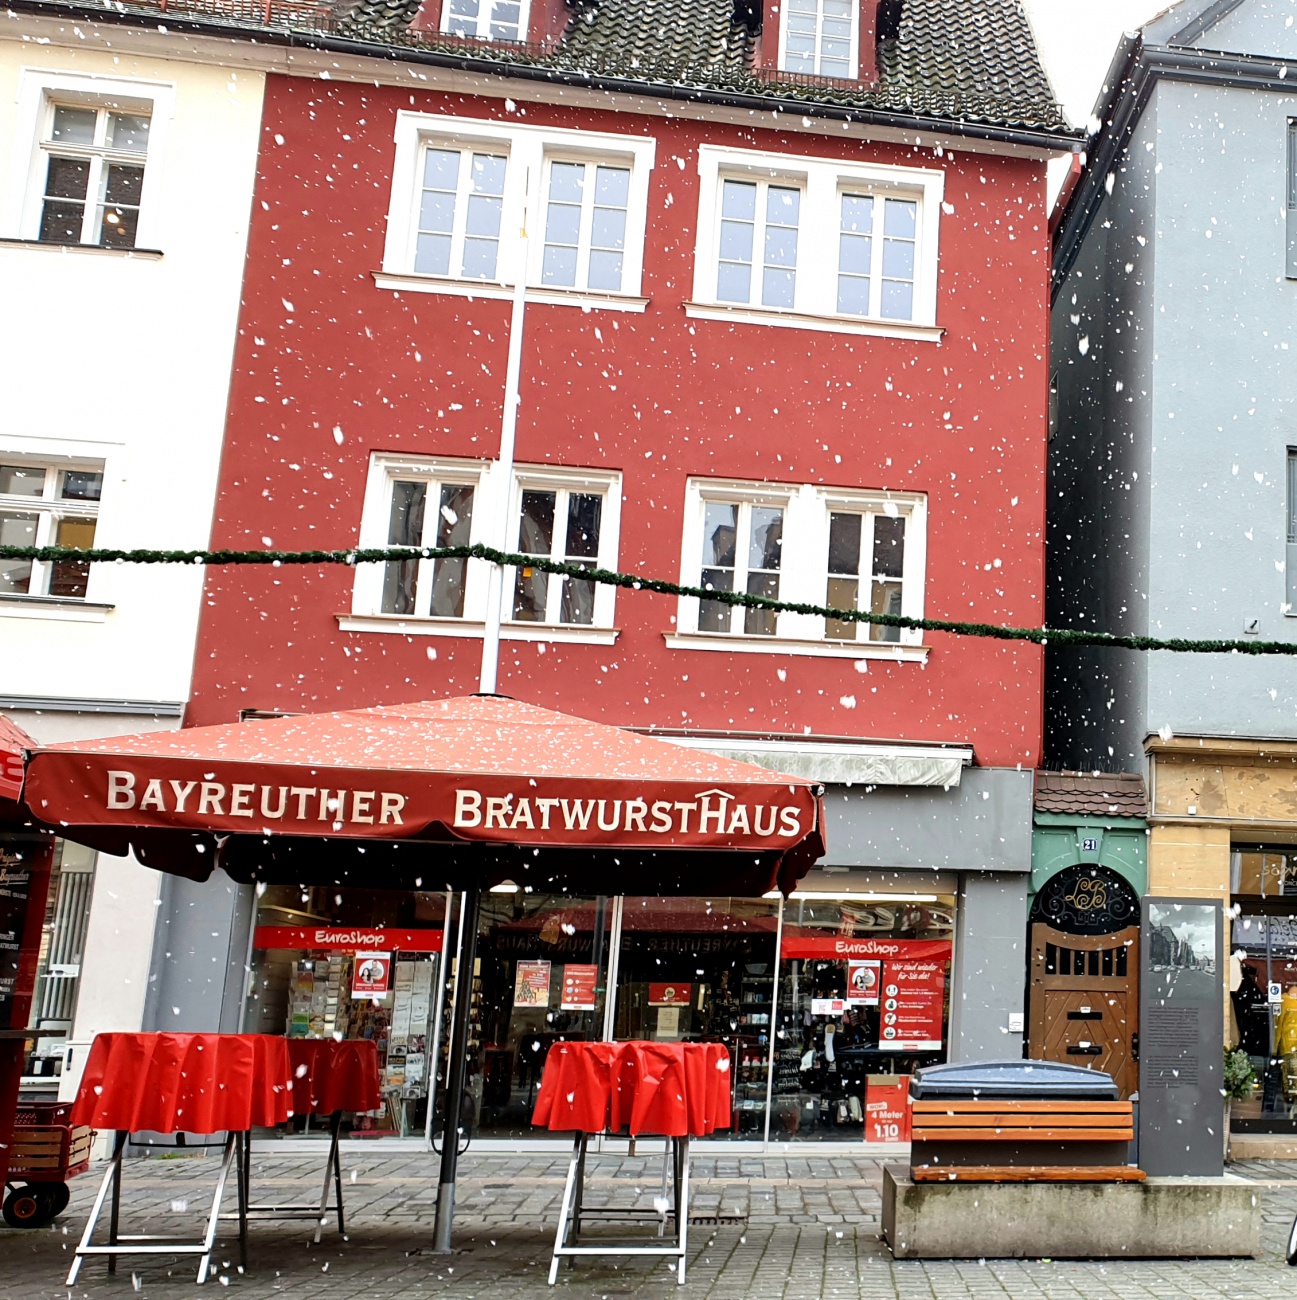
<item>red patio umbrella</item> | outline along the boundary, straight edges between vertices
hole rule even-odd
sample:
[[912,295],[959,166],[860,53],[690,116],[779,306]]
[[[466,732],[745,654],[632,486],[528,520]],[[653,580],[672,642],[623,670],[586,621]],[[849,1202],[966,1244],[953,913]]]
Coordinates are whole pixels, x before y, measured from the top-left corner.
[[[498,696],[476,696],[354,711],[261,720],[36,748],[27,755],[23,797],[33,814],[73,840],[116,854],[131,850],[147,865],[203,881],[218,865],[235,879],[395,888],[461,888],[466,896],[460,970],[473,970],[480,892],[495,883],[592,893],[759,895],[776,886],[787,893],[824,850],[821,790],[816,784]],[[449,1250],[470,998],[458,998],[451,1039],[435,1244]]]
[[202,881],[219,865],[235,879],[413,888],[480,888],[505,881],[601,893],[758,895],[776,886],[787,892],[823,851],[821,791],[814,783],[501,697],[472,697],[83,741],[34,749],[28,756],[23,797],[33,814],[76,841],[119,855],[130,849],[147,865]]

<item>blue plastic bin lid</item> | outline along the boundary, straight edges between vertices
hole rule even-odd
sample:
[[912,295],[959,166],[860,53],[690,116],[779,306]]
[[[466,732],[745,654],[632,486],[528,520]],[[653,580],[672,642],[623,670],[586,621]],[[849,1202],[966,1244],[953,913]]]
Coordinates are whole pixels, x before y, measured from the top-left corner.
[[1067,1064],[1017,1059],[998,1061],[963,1062],[925,1067],[915,1072],[910,1082],[910,1096],[923,1100],[988,1099],[1053,1100],[1119,1100],[1119,1091],[1112,1077],[1105,1072]]

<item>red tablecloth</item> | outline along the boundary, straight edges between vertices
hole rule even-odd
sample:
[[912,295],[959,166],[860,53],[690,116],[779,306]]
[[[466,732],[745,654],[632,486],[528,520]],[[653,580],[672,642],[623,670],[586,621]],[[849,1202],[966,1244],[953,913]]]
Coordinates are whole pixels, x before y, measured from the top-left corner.
[[290,1106],[293,1113],[300,1115],[310,1113],[331,1114],[338,1110],[358,1112],[378,1110],[382,1105],[379,1063],[376,1044],[371,1041],[339,1041],[330,1039],[287,1039],[293,1087]]
[[552,1130],[596,1132],[628,1130],[632,1135],[703,1136],[731,1124],[731,1078],[729,1049],[719,1043],[679,1044],[630,1041],[619,1043],[556,1042],[548,1053],[532,1122]]
[[292,1114],[292,1076],[287,1039],[267,1035],[107,1033],[98,1035],[92,1044],[73,1110],[72,1123],[101,1129],[208,1134],[277,1125]]

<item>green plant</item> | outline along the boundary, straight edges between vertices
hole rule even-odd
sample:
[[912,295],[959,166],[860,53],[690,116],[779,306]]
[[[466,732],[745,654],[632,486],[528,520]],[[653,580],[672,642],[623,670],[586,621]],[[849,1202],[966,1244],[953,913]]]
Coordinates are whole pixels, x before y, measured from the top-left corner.
[[1224,1071],[1223,1092],[1227,1099],[1243,1099],[1250,1096],[1256,1081],[1256,1072],[1247,1053],[1240,1048],[1226,1048],[1224,1054]]

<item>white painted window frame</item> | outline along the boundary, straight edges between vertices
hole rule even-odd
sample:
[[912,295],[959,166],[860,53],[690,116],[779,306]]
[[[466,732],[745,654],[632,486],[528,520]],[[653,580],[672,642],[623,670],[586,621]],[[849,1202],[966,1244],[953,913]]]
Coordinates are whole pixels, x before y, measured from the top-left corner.
[[[373,276],[379,288],[404,292],[425,292],[477,298],[508,298],[519,273],[520,229],[527,228],[527,300],[595,309],[643,312],[648,301],[641,296],[649,184],[657,149],[655,138],[486,121],[401,110],[397,116],[392,186],[382,266]],[[499,254],[494,280],[470,279],[413,272],[424,151],[429,146],[504,153],[507,158]],[[631,168],[622,286],[617,292],[540,285],[549,160],[604,162]]]
[[[564,492],[600,494],[603,498],[596,567],[616,570],[617,563],[622,491],[620,472],[520,465],[515,468],[509,501],[508,550],[517,552],[523,492],[528,490],[551,491],[558,495],[550,558],[561,561],[565,558],[561,536],[565,538],[565,513],[561,530],[557,505]],[[611,629],[614,622],[616,587],[600,583],[595,587],[592,624],[565,624],[560,621],[562,578],[558,575],[549,575],[546,622],[542,624],[513,620],[512,615],[514,588],[513,570],[508,573],[504,623],[517,628],[554,627],[578,629],[587,627]]]
[[[90,519],[95,522],[97,539],[102,493],[99,501],[65,500],[57,495],[59,480],[64,473],[82,471],[100,474],[106,483],[106,467],[103,459],[30,456],[24,453],[16,454],[0,451],[0,463],[44,471],[43,493],[39,498],[0,493],[0,510],[11,513],[34,514],[38,516],[33,546],[45,547],[57,544],[55,528],[61,518]],[[54,600],[75,605],[93,601],[91,590],[95,572],[93,564],[87,578],[87,592],[81,596],[51,596],[47,589],[54,569],[51,562],[37,560],[32,562],[32,576],[28,593],[0,592],[0,598],[7,601]]]
[[[944,171],[807,156],[792,156],[703,144],[699,149],[699,205],[692,298],[685,306],[687,317],[720,320],[938,342],[943,332],[937,323],[937,304],[940,220],[944,193]],[[724,179],[757,180],[799,185],[803,193],[799,225],[795,304],[793,310],[724,303],[716,295],[721,221],[721,184]],[[911,321],[840,313],[836,305],[842,194],[857,193],[906,198],[917,202],[914,311]]]
[[[405,455],[377,452],[371,455],[363,500],[359,544],[362,549],[387,547],[393,482],[418,478],[429,483],[429,494],[443,482],[472,483],[475,489],[469,544],[474,545],[496,535],[493,525],[502,509],[508,512],[508,550],[515,549],[523,490],[530,489],[599,492],[604,495],[597,566],[616,569],[619,543],[622,489],[622,473],[577,467],[516,465],[508,483],[498,462],[465,458]],[[472,559],[467,567],[463,617],[385,614],[381,611],[385,566],[380,563],[356,565],[351,612],[337,616],[342,630],[413,635],[483,637],[486,618],[489,564]],[[502,636],[512,640],[613,644],[617,635],[614,627],[616,588],[596,586],[593,624],[536,623],[511,620],[514,570],[507,570]],[[431,579],[431,561],[420,562],[419,588],[426,592]],[[554,607],[555,578],[551,580],[550,608]]]
[[[837,511],[888,513],[892,509],[907,516],[906,549],[902,579],[902,616],[924,618],[926,569],[927,500],[925,494],[723,479],[689,478],[686,484],[680,575],[681,585],[700,586],[705,506],[708,501],[777,505],[785,511],[781,563],[780,600],[824,606],[826,594],[830,512]],[[675,632],[665,635],[670,648],[913,661],[925,661],[928,652],[919,629],[902,629],[900,642],[869,641],[866,623],[860,640],[826,639],[824,616],[779,612],[774,636],[744,634],[740,615],[733,618],[730,633],[698,631],[699,598],[683,596],[678,601]]]
[[[520,42],[527,42],[530,30],[530,0],[520,0],[519,29],[516,36],[505,38],[493,37],[490,32],[491,16],[495,0],[479,0],[479,10],[476,29],[473,33],[464,33],[468,38],[483,40],[504,40]],[[440,31],[444,34],[451,34],[453,17],[452,12],[452,0],[442,0],[442,13]]]
[[[848,77],[833,79],[854,80],[859,79],[860,0],[853,0],[850,6],[851,22],[849,68]],[[816,0],[817,22],[816,27],[815,68],[812,73],[794,73],[794,75],[814,75],[831,77],[835,74],[820,73],[824,42],[823,23],[823,0]],[[787,41],[789,14],[788,6],[784,4],[780,15],[779,28],[778,66],[781,71],[792,71],[788,68]]]
[[146,113],[150,118],[149,142],[145,156],[139,218],[134,248],[106,249],[95,243],[56,246],[67,249],[84,248],[130,256],[133,252],[157,250],[164,241],[162,165],[170,121],[174,113],[176,89],[173,83],[41,69],[23,68],[19,77],[16,125],[10,171],[0,203],[0,237],[34,241],[38,240],[46,179],[46,137],[55,104]]

